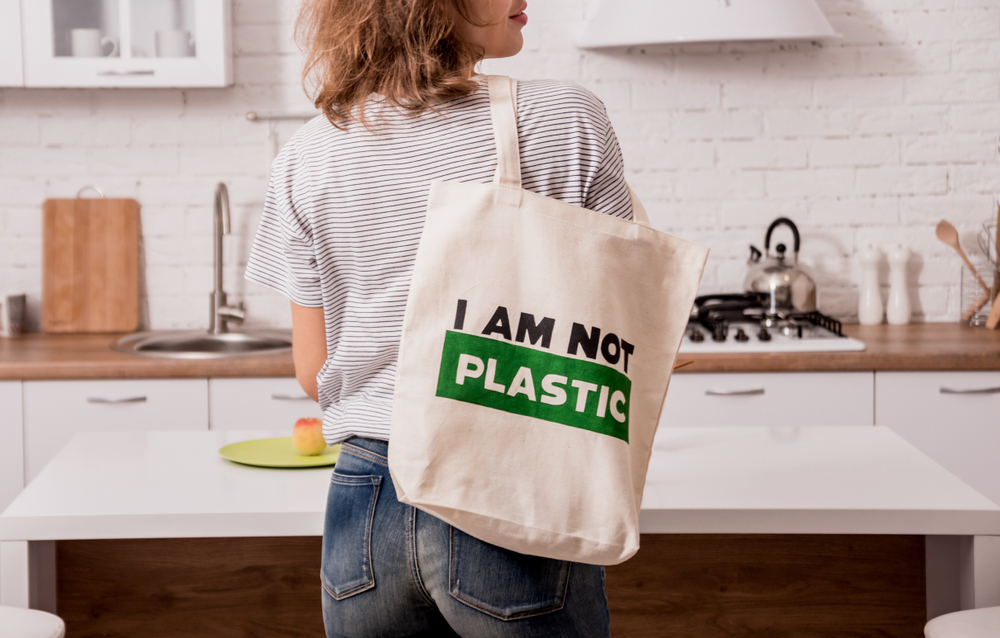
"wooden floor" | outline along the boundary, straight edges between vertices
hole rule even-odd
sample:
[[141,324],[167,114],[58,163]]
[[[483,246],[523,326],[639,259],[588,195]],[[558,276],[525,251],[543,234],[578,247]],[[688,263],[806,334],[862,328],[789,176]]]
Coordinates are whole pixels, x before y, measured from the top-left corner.
[[[921,638],[924,621],[924,540],[922,536],[646,535],[636,558],[606,571],[614,638],[694,637],[830,638]],[[266,538],[61,541],[57,543],[58,613],[67,621],[67,638],[178,638],[190,636],[229,638],[323,638],[319,578],[320,538]]]

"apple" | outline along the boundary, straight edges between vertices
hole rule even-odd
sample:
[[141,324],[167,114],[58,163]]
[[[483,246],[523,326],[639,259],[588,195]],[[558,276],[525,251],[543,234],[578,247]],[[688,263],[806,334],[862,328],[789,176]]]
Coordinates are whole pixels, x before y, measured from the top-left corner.
[[319,455],[326,449],[327,445],[322,433],[322,420],[317,418],[300,418],[295,422],[292,437],[294,446],[301,455],[308,456]]

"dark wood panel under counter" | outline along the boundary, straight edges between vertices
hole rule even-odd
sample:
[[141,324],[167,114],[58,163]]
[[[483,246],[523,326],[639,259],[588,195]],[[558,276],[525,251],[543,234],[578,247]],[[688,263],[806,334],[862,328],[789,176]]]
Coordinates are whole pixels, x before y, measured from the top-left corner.
[[[868,535],[669,535],[645,534],[639,554],[623,564],[607,568],[607,586],[613,636],[622,638],[774,636],[803,638],[833,636],[919,638],[925,619],[924,584],[924,537]],[[321,544],[318,537],[58,541],[57,548],[58,607],[71,635],[116,637],[140,634],[150,638],[199,633],[218,637],[268,635],[322,638],[323,634],[319,579]]]

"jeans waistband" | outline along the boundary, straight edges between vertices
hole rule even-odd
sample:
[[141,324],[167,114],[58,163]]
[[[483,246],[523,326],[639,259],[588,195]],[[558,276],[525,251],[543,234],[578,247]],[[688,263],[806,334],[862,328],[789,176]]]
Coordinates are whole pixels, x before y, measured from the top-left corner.
[[388,442],[386,441],[356,436],[352,436],[343,442],[349,444],[355,447],[360,448],[387,458],[388,452]]

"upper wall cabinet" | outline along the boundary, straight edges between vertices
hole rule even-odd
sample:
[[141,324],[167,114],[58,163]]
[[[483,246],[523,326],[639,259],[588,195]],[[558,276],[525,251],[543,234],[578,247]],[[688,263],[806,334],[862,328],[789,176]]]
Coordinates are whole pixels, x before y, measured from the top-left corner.
[[232,85],[231,0],[21,0],[21,34],[25,87],[220,87]]
[[0,87],[23,86],[23,74],[20,27],[20,11],[19,0],[0,0]]

